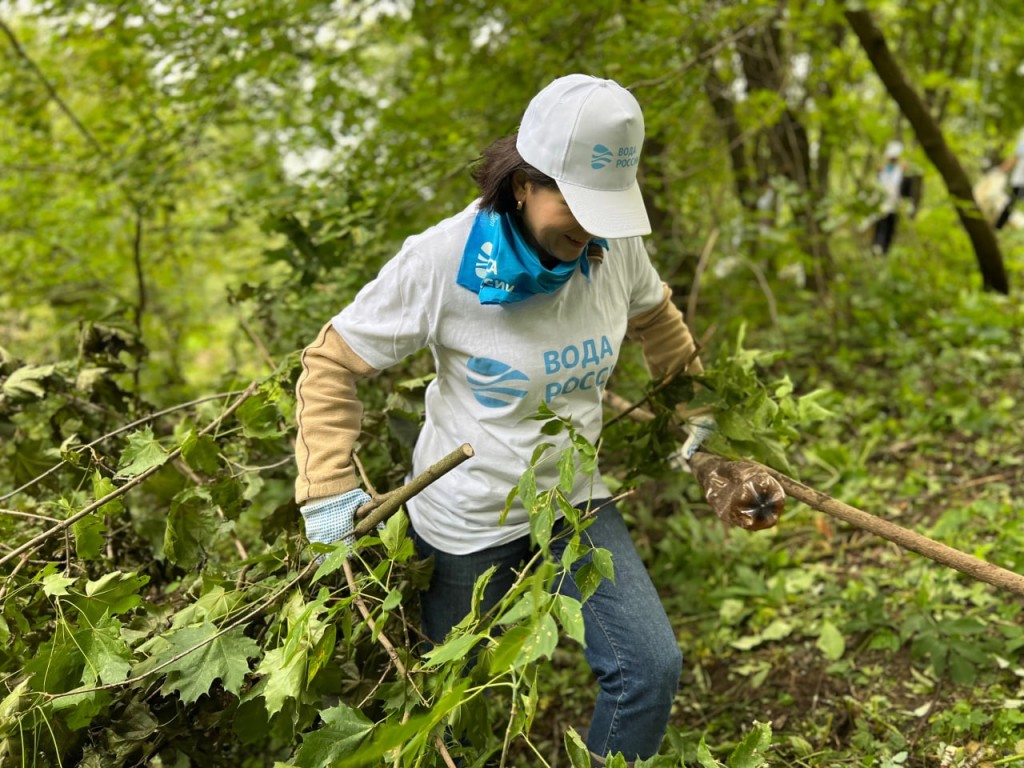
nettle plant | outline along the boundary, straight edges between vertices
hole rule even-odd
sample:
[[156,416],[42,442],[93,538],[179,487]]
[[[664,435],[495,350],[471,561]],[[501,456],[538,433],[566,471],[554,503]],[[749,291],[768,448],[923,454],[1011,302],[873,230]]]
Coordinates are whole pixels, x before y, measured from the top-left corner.
[[[492,760],[508,766],[525,754],[532,765],[548,765],[532,733],[558,643],[583,643],[581,603],[552,589],[557,579],[574,578],[585,601],[603,579],[614,579],[614,564],[606,551],[588,547],[584,533],[594,514],[576,510],[565,496],[578,472],[594,473],[598,452],[567,421],[542,408],[542,434],[567,433],[569,446],[559,454],[541,445],[532,463],[557,461],[561,479],[555,488],[538,488],[532,467],[509,494],[530,509],[530,533],[537,551],[511,590],[488,612],[479,607],[490,573],[478,582],[473,609],[442,644],[422,652],[415,593],[429,575],[429,563],[417,560],[402,511],[351,550],[342,544],[310,553],[292,497],[292,431],[296,356],[260,382],[161,410],[148,409],[126,390],[120,344],[51,365],[25,366],[5,354],[0,362],[0,429],[4,433],[1,505],[3,582],[0,586],[0,669],[5,687],[0,704],[0,764],[23,766],[219,766],[448,765],[459,757],[474,766]],[[402,474],[417,417],[417,396],[430,377],[376,384],[388,397],[371,396],[360,453],[371,480],[389,483]],[[713,368],[705,379],[716,405],[749,414],[729,431],[744,435],[754,429],[784,435],[780,414],[800,411],[786,386],[775,387],[770,408],[752,376],[752,358],[740,355],[731,361],[733,389],[717,385]],[[728,766],[760,766],[771,740],[769,727],[758,724],[732,753]],[[578,732],[568,729],[563,748],[573,766],[590,765]],[[702,743],[696,753],[702,766],[720,765]],[[552,536],[569,538],[557,562],[551,553]],[[645,765],[679,765],[682,757],[662,755]]]

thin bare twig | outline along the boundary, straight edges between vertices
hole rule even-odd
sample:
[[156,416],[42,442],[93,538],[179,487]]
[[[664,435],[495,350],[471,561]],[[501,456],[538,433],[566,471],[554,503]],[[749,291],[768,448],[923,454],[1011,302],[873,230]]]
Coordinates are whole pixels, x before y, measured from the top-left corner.
[[[391,662],[399,672],[406,679],[421,702],[425,707],[430,705],[416,684],[397,651],[395,647],[382,631],[377,631],[375,623],[357,588],[351,563],[346,557],[343,567],[347,583],[354,602],[372,634],[387,653]],[[435,736],[435,745],[449,768],[457,768],[454,763],[441,737]]]
[[98,154],[106,158],[108,154],[105,149],[93,135],[78,118],[57,92],[55,88],[39,67],[25,51],[12,30],[6,23],[0,20],[0,29],[7,37],[18,57],[26,64],[43,86],[51,98]]
[[695,273],[688,298],[687,307],[686,322],[692,330],[695,326],[697,306],[701,278],[709,260],[719,235],[719,231],[716,227],[710,233],[701,253]]

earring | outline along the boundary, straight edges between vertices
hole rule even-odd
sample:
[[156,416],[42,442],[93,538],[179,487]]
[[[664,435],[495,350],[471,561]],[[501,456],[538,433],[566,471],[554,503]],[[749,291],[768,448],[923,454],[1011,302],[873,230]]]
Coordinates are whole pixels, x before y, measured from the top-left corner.
[[516,211],[520,213],[523,209],[523,202],[520,198],[520,200],[517,200],[517,204]]

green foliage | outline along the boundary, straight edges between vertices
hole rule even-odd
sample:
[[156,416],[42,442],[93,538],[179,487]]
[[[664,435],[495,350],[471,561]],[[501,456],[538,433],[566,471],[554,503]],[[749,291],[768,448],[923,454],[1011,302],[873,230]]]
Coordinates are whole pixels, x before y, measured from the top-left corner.
[[[861,230],[873,212],[876,151],[899,129],[896,114],[843,25],[841,3],[644,3],[642,18],[621,3],[242,3],[164,5],[73,1],[7,8],[1,67],[0,282],[0,531],[0,766],[100,766],[443,765],[439,742],[471,765],[591,765],[581,737],[592,696],[581,658],[583,605],[550,589],[573,565],[583,598],[616,573],[610,556],[582,544],[588,519],[565,499],[573,475],[596,471],[631,497],[623,504],[689,661],[663,752],[638,766],[937,765],[947,747],[959,765],[983,742],[994,765],[1020,761],[1023,639],[1019,601],[799,508],[788,509],[778,531],[727,535],[711,520],[691,476],[671,475],[661,461],[679,442],[669,425],[676,404],[715,412],[720,428],[709,447],[773,465],[832,495],[1018,572],[1024,567],[1019,426],[1024,317],[1018,301],[977,293],[974,256],[922,151],[907,139],[909,161],[925,174],[926,201],[915,220],[904,219],[890,260],[867,260]],[[644,187],[656,230],[647,242],[704,346],[705,375],[654,393],[627,349],[612,387],[654,408],[654,424],[614,423],[595,447],[550,412],[537,415],[542,434],[569,438],[559,456],[560,484],[538,489],[532,468],[511,492],[528,506],[538,557],[493,612],[474,611],[441,646],[421,652],[415,594],[430,572],[416,557],[402,513],[353,550],[334,546],[318,568],[305,550],[292,497],[291,441],[298,352],[409,235],[463,207],[475,193],[466,170],[489,140],[514,130],[524,102],[546,81],[569,70],[589,71],[628,83],[646,108]],[[874,7],[880,25],[899,32],[900,57],[972,178],[1006,151],[1021,122],[1020,41],[1000,8],[927,2]],[[400,484],[409,466],[432,361],[419,355],[367,385],[360,457],[379,489]],[[740,185],[737,148],[751,174],[771,177],[779,207],[767,231]],[[810,190],[778,154],[802,129],[814,145]],[[1022,280],[1019,230],[999,234],[1014,287]],[[569,545],[558,563],[549,557],[556,517],[565,516]],[[729,93],[738,135],[708,97]],[[709,244],[697,291],[700,244]],[[803,272],[808,290],[784,277]]]

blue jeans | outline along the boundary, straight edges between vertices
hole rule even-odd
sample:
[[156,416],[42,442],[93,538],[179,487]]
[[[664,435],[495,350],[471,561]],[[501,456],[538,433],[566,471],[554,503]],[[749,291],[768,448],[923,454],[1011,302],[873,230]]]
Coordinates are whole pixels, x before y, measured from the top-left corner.
[[[621,751],[628,760],[650,757],[658,752],[665,731],[682,669],[682,655],[663,607],[617,508],[610,503],[597,512],[595,521],[583,532],[592,546],[609,550],[613,556],[615,583],[605,580],[583,605],[587,661],[597,678],[599,690],[586,741],[588,748],[598,756]],[[450,629],[469,613],[474,582],[488,567],[499,567],[486,588],[481,609],[485,612],[504,595],[517,578],[514,570],[532,554],[529,536],[470,555],[451,555],[430,546],[411,530],[419,556],[434,558],[434,569],[429,588],[420,594],[423,633],[433,642],[441,643]],[[559,591],[578,600],[582,599],[573,579],[560,579]],[[551,547],[555,562],[559,562],[569,537],[553,540]],[[589,560],[589,555],[573,565],[573,573]],[[558,521],[556,533],[564,527],[564,521]],[[593,501],[592,507],[601,507],[601,501]]]

